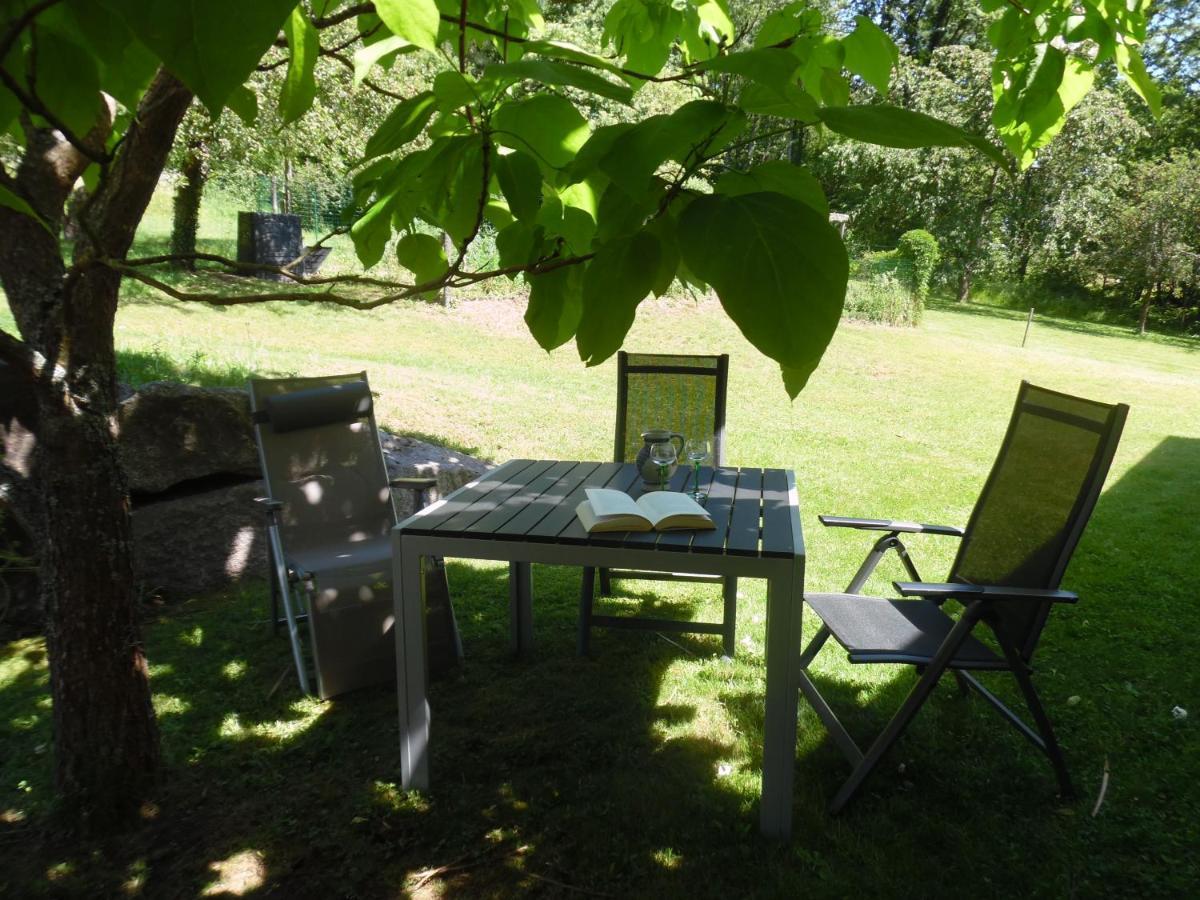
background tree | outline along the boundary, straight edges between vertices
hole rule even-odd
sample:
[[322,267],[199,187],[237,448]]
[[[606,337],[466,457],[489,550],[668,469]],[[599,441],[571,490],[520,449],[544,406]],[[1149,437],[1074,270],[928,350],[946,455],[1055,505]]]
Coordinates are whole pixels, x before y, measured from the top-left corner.
[[[547,349],[574,340],[582,361],[595,366],[617,351],[644,297],[665,291],[675,278],[711,288],[752,345],[779,363],[788,395],[799,393],[836,329],[846,284],[847,258],[818,184],[807,170],[784,162],[723,171],[722,156],[743,146],[749,117],[768,115],[893,147],[968,147],[1007,168],[1009,159],[986,138],[900,107],[847,105],[853,76],[887,96],[896,49],[878,28],[862,17],[840,38],[803,2],[780,8],[741,42],[722,0],[616,0],[603,16],[604,55],[544,39],[541,9],[531,0],[386,0],[350,6],[336,0],[177,4],[138,0],[19,0],[5,5],[0,25],[0,128],[15,134],[20,158],[0,171],[0,278],[19,334],[0,332],[0,360],[10,370],[27,412],[4,424],[3,490],[29,531],[38,535],[52,692],[57,786],[65,807],[93,825],[130,816],[154,784],[159,748],[136,615],[127,492],[112,433],[117,394],[113,329],[122,277],[136,278],[183,302],[227,304],[308,298],[360,309],[504,275],[525,274],[529,285],[528,326]],[[249,116],[252,72],[287,53],[279,106],[287,129],[314,107],[318,59],[350,49],[321,35],[354,23],[354,52],[366,71],[398,54],[424,53],[437,72],[426,87],[395,101],[367,141],[353,181],[359,214],[349,231],[364,268],[378,263],[390,245],[412,278],[402,283],[353,275],[301,278],[278,294],[219,294],[174,287],[151,274],[171,256],[131,259],[128,250],[194,94],[214,116],[228,105]],[[1142,3],[1077,7],[1065,0],[1048,0],[1036,18],[1013,5],[1000,12],[993,76],[1003,88],[993,122],[1019,165],[1027,165],[1077,99],[1080,74],[1110,59],[1152,99],[1136,48],[1146,20]],[[669,112],[593,129],[579,109],[583,95],[626,106],[645,83],[684,84],[693,98]],[[58,236],[67,197],[80,177],[90,186],[69,262]],[[467,254],[486,221],[497,231],[500,267],[472,271]],[[708,79],[716,71],[741,78],[729,100],[711,96]],[[1096,54],[1057,49],[1081,26],[1095,38]],[[446,255],[429,228],[450,234],[454,252]],[[206,254],[205,261],[235,271],[238,264]]]

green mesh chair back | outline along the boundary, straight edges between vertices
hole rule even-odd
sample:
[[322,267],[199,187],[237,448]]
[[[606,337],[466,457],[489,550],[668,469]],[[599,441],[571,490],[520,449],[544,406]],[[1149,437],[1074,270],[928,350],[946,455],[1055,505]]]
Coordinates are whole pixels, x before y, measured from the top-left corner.
[[[1098,403],[1034,386],[1023,382],[1009,427],[996,461],[972,513],[948,580],[953,582],[1047,589],[1057,589],[1101,490],[1121,433],[1129,407]],[[1031,657],[1052,604],[1010,604],[999,610],[999,626],[1028,661]]]
[[641,433],[654,429],[667,429],[681,434],[687,439],[707,437],[712,438],[712,464],[723,465],[728,355],[704,356],[628,353],[621,351],[618,356],[618,392],[614,458],[618,462],[633,462],[643,445]]

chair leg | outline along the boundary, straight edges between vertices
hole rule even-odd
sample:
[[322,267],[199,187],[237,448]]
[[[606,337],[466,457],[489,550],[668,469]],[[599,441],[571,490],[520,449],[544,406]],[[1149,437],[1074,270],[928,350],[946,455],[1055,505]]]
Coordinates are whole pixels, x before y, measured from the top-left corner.
[[724,654],[731,659],[735,657],[736,647],[735,637],[736,629],[737,579],[733,577],[725,577],[722,586],[724,611],[723,620],[723,646]]
[[911,691],[899,710],[867,751],[864,757],[830,803],[829,812],[835,815],[843,809],[885,754],[903,733],[931,693],[960,646],[973,629],[978,620],[979,613],[968,607],[945,639],[923,674]]
[[1024,696],[1027,705],[1032,715],[1044,742],[1044,749],[1055,772],[1063,798],[1070,800],[1076,796],[1065,761],[1051,724],[1032,682],[1029,669],[1013,647],[997,633],[997,637]]
[[[271,620],[272,636],[278,635],[279,622],[279,584],[276,577],[270,578]],[[275,573],[275,567],[274,552],[270,542],[268,542],[267,552],[268,558],[268,568],[271,573]]]
[[612,596],[612,586],[610,574],[610,570],[606,568],[599,568],[599,592],[601,596]]
[[587,657],[590,647],[590,635],[595,589],[596,568],[592,567],[584,567],[582,571],[577,648],[578,655]]

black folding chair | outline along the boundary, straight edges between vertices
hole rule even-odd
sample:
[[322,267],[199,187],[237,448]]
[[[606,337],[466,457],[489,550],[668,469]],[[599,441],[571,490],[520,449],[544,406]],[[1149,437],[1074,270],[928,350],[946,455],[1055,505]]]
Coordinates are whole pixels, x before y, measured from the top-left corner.
[[[627,353],[618,353],[618,385],[614,461],[632,463],[643,446],[642,433],[654,429],[665,429],[690,438],[712,437],[712,466],[724,464],[726,390],[728,378],[728,355],[710,356]],[[593,612],[596,569],[584,568],[581,591],[579,637],[579,653],[588,652],[591,627],[598,627],[722,635],[724,654],[735,655],[736,600],[737,579],[704,575],[599,569],[600,594],[612,595],[612,579],[670,580],[721,583],[723,587],[724,616],[721,623],[694,622],[641,616],[598,615]]]
[[[801,669],[806,670],[831,635],[848,653],[851,664],[894,663],[914,665],[920,676],[897,713],[865,753],[854,742],[804,670],[799,686],[855,770],[830,803],[830,812],[839,812],[906,728],[947,669],[953,672],[963,692],[975,691],[1050,759],[1064,797],[1074,795],[1066,764],[1031,679],[1031,660],[1053,604],[1077,602],[1077,596],[1058,587],[1099,495],[1129,411],[1125,404],[1106,405],[1023,383],[1000,452],[965,529],[887,520],[820,516],[823,525],[883,532],[844,593],[805,595],[805,600],[824,623],[801,656]],[[961,537],[960,548],[946,583],[923,583],[900,537],[903,533]],[[894,600],[863,596],[858,593],[883,556],[894,549],[914,581],[893,583],[902,596],[920,599]],[[1014,675],[1037,728],[1027,724],[970,674],[975,671],[1009,671]],[[999,654],[972,633],[981,621],[1000,650]],[[953,598],[964,606],[957,620],[948,615],[942,605]]]

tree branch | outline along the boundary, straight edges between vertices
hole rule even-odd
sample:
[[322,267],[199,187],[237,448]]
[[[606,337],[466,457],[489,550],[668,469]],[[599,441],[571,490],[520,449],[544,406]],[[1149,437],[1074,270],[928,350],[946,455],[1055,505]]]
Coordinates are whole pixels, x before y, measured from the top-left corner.
[[121,260],[105,258],[94,260],[89,263],[113,267],[143,267],[187,261],[200,261],[216,263],[235,273],[255,274],[265,272],[286,277],[298,285],[313,286],[340,284],[355,284],[384,288],[405,287],[404,283],[358,275],[343,275],[314,278],[298,275],[291,271],[291,267],[305,258],[306,254],[282,267],[238,261],[215,254],[198,252],[189,254],[168,254]]
[[311,20],[314,27],[319,30],[332,27],[357,16],[375,12],[375,3],[361,3],[343,9],[324,17],[318,17]]
[[0,60],[7,58],[21,32],[31,24],[41,13],[63,1],[61,0],[42,0],[28,8],[24,13],[15,20],[9,29],[0,40]]

